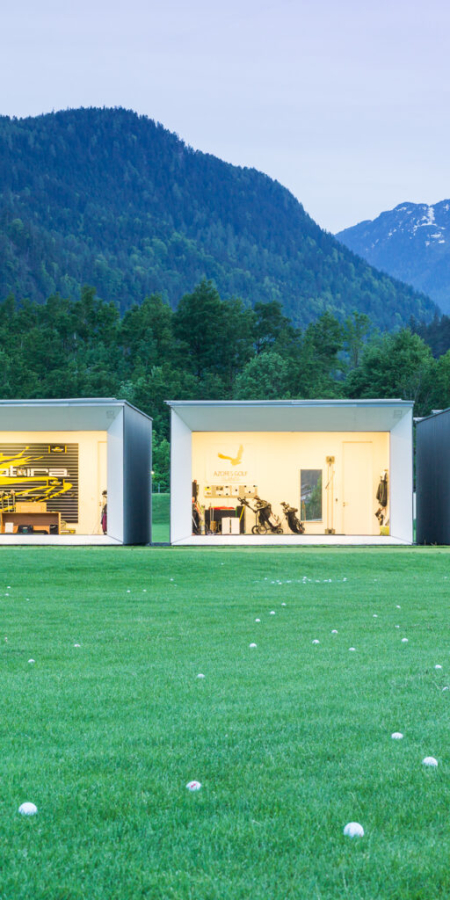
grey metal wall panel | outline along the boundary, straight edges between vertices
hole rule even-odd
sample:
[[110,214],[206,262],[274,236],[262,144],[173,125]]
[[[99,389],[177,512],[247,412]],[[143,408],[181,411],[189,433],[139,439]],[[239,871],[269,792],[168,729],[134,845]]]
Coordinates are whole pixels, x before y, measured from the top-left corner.
[[124,412],[124,544],[147,544],[151,542],[151,479],[152,457],[152,421],[128,405],[124,405]]
[[416,496],[417,500],[416,513],[416,538],[418,543],[450,544],[450,409],[417,423],[416,448]]

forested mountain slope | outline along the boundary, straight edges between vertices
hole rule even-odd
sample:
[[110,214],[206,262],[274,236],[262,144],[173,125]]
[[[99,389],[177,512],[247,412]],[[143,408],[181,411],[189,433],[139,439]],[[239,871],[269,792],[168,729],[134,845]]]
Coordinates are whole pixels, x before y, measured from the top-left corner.
[[386,329],[415,319],[430,319],[435,309],[429,298],[373,269],[317,226],[290,192],[257,170],[240,168],[190,148],[177,137],[149,119],[123,109],[90,109],[68,110],[21,120],[0,117],[0,298],[10,293],[41,302],[56,291],[77,298],[82,284],[92,284],[106,301],[115,301],[123,311],[153,292],[161,292],[173,306],[204,277],[213,279],[223,297],[239,296],[251,303],[278,300],[296,325],[305,325],[327,309],[341,319],[355,309],[368,314],[374,323]]
[[374,220],[367,220],[341,232],[337,236],[342,243],[373,265],[411,285],[417,290],[426,292],[446,313],[450,313],[450,200],[444,200],[433,206],[426,204],[401,203],[392,210],[384,212]]

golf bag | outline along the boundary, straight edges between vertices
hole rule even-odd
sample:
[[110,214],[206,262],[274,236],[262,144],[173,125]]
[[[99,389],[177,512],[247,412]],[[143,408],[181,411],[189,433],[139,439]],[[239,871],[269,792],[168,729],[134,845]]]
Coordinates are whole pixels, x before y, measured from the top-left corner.
[[296,534],[305,534],[305,527],[296,515],[297,508],[291,507],[287,502],[282,502],[281,505],[289,527],[292,532]]

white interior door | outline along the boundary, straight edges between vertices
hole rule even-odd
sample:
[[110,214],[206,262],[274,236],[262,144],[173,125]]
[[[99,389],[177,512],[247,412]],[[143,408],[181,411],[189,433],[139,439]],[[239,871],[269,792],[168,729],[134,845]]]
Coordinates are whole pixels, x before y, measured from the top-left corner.
[[373,453],[372,442],[343,442],[343,488],[342,492],[343,502],[343,534],[358,535],[373,534],[375,521],[373,510]]

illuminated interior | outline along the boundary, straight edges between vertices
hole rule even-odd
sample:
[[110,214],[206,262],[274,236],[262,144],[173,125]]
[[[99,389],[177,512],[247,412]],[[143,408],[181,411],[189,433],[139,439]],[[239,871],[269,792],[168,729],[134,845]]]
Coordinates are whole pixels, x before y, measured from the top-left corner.
[[192,436],[192,533],[209,535],[220,534],[296,534],[389,535],[390,508],[389,469],[390,435],[388,431],[366,432],[292,432],[194,432]]
[[0,533],[25,535],[30,534],[100,535],[107,534],[107,471],[107,431],[101,431],[6,431],[0,433]]

